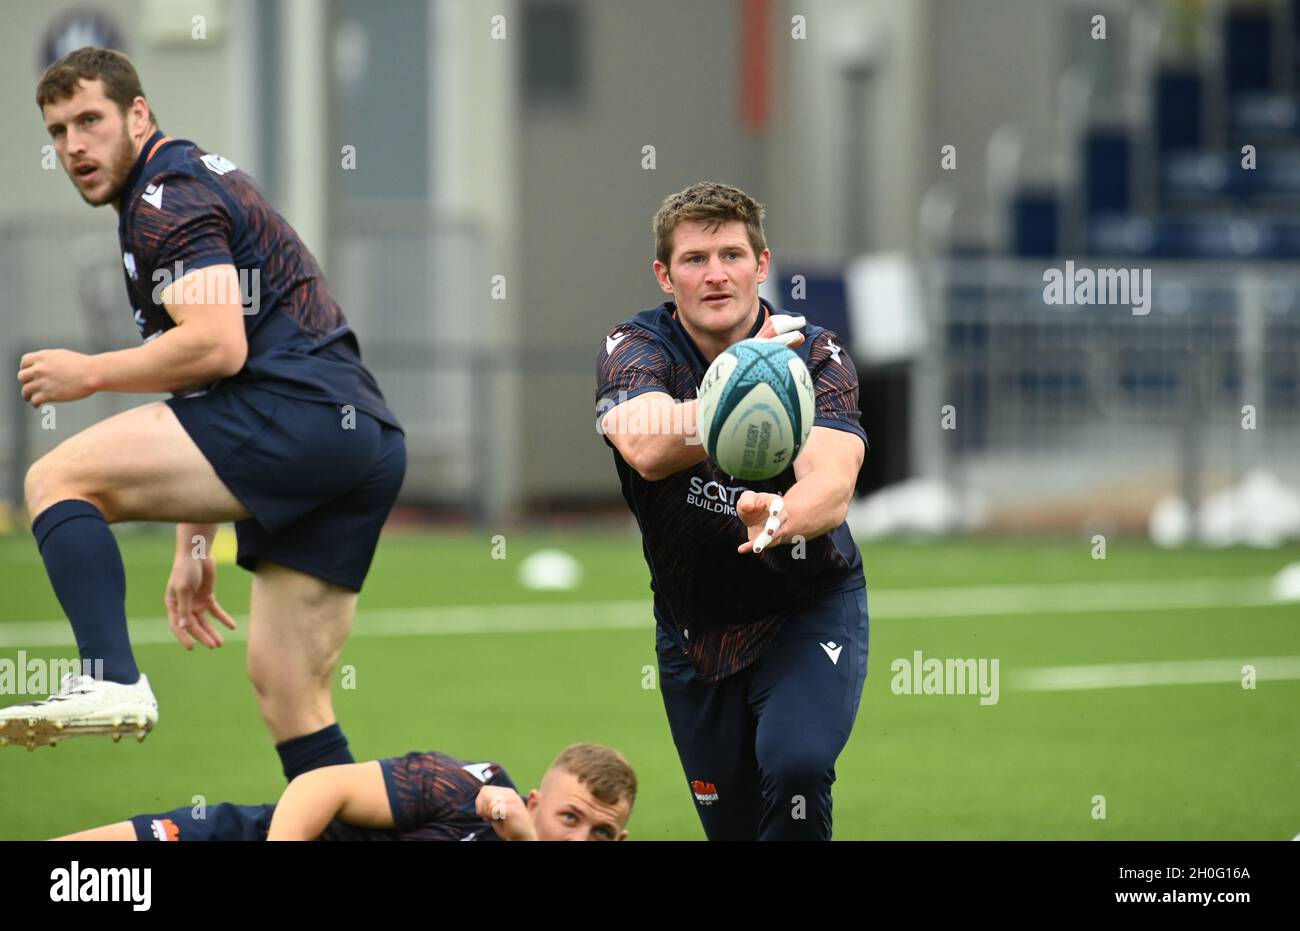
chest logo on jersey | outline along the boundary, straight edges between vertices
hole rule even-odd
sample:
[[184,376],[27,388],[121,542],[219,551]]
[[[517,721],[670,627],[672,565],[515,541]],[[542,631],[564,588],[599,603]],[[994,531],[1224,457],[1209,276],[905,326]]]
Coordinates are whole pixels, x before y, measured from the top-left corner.
[[218,154],[210,153],[201,157],[201,160],[206,167],[213,172],[219,175],[223,175],[237,169],[236,165],[228,159]]
[[465,765],[463,769],[476,777],[479,781],[484,783],[488,782],[491,777],[492,763],[478,763]]
[[735,503],[741,493],[746,490],[743,486],[725,486],[718,482],[711,480],[707,481],[698,476],[694,476],[690,478],[687,500],[687,504],[713,512],[736,517]]
[[158,184],[156,185],[150,184],[141,195],[141,199],[152,206],[156,209],[161,211],[162,207],[162,199],[165,184]]
[[124,266],[130,280],[138,280],[138,274],[136,260],[132,252],[124,252],[123,257]]

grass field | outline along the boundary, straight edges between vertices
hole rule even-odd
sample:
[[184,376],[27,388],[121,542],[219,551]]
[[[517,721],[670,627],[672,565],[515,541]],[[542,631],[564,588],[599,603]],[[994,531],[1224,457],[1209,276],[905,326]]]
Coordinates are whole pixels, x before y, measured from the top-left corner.
[[[1291,838],[1300,828],[1300,602],[1272,603],[1267,580],[1300,557],[1300,549],[1163,552],[1143,545],[1112,543],[1105,560],[1093,560],[1088,541],[968,541],[864,546],[872,613],[870,671],[855,731],[837,767],[834,828],[839,839],[1020,838]],[[654,662],[646,569],[634,535],[576,533],[508,536],[506,560],[493,560],[490,535],[393,533],[381,545],[342,664],[353,667],[355,689],[336,688],[336,708],[358,759],[429,749],[502,762],[526,792],[563,745],[585,738],[622,748],[638,769],[642,790],[630,828],[636,839],[702,839],[656,690],[643,688],[643,667]],[[171,558],[170,536],[127,530],[118,532],[128,572],[128,608],[139,659],[161,703],[160,726],[145,743],[80,737],[51,750],[0,749],[0,839],[37,838],[191,803],[274,801],[283,785],[278,762],[258,716],[244,670],[244,643],[188,654],[172,641],[162,616],[162,596]],[[71,638],[29,535],[0,536],[0,655],[70,656]],[[983,706],[975,695],[903,695],[892,692],[890,663],[919,649],[926,657],[999,659],[1000,700]],[[529,592],[516,581],[520,559],[544,545],[562,548],[582,562],[583,583],[564,593]],[[250,576],[228,564],[218,572],[218,597],[245,623]],[[1256,688],[1242,688],[1241,664],[1256,660]],[[1106,819],[1092,817],[1097,795],[1105,797]],[[1083,675],[1097,688],[1065,688]],[[1117,685],[1125,679],[1176,684]]]

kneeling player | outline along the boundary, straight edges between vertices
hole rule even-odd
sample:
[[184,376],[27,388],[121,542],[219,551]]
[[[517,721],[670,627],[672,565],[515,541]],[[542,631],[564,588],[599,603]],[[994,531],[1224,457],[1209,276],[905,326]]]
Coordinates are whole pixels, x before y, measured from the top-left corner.
[[70,835],[59,840],[419,840],[423,841],[522,840],[624,840],[637,789],[636,772],[619,752],[597,744],[576,744],[563,751],[544,774],[540,787],[522,798],[505,770],[495,762],[470,763],[435,751],[360,763],[322,767],[295,777],[276,804],[246,806],[222,802],[199,815],[187,807],[156,815],[138,815],[129,820]]

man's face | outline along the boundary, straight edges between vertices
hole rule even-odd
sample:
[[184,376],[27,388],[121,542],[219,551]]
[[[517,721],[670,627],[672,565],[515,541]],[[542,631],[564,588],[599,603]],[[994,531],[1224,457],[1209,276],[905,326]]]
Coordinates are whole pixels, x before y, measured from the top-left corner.
[[758,309],[758,286],[768,275],[771,251],[766,248],[760,256],[755,256],[742,221],[731,221],[720,225],[706,221],[686,221],[677,225],[673,234],[673,253],[668,268],[656,260],[654,266],[661,288],[674,296],[680,316],[688,329],[721,338],[753,322]]
[[541,788],[530,793],[526,802],[540,841],[612,841],[626,839],[628,831],[624,830],[632,809],[626,798],[614,806],[605,804],[596,799],[577,777],[566,771],[553,769],[547,772],[543,779]]
[[80,80],[71,97],[46,104],[43,110],[44,121],[62,165],[85,202],[99,207],[117,199],[134,164],[138,151],[132,130],[140,134],[140,112],[147,112],[140,97],[125,115],[112,100],[105,96],[102,80]]

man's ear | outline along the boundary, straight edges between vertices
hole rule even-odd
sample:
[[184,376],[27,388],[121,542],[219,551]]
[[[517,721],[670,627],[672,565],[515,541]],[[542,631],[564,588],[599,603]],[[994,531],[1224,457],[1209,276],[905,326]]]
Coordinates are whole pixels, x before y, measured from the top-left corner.
[[130,132],[133,138],[146,139],[151,134],[152,118],[152,112],[145,98],[138,95],[132,102],[130,109]]
[[653,262],[652,267],[661,290],[668,294],[674,294],[673,284],[671,280],[670,269],[657,259]]
[[526,800],[526,806],[529,812],[531,813],[535,811],[539,805],[541,796],[539,790],[535,789],[531,790]]
[[765,281],[770,271],[770,262],[771,256],[770,249],[765,248],[760,256],[758,260],[757,280],[760,284]]
[[630,833],[624,828],[620,833],[617,839],[619,841],[625,841]]

